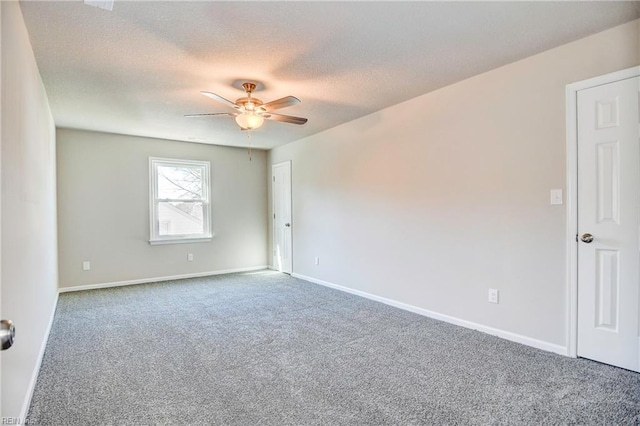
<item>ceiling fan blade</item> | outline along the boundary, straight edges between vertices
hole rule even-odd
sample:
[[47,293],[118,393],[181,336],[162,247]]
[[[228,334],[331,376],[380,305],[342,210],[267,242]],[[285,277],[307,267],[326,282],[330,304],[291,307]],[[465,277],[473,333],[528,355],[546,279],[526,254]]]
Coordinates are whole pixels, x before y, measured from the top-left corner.
[[293,96],[288,96],[269,102],[268,102],[260,106],[266,111],[270,111],[295,105],[300,103],[301,101],[297,98]]
[[188,114],[183,116],[188,117],[194,117],[213,116],[235,116],[238,114],[236,113],[203,113],[201,114]]
[[229,100],[214,93],[203,91],[199,92],[203,95],[228,105],[229,106],[235,109],[239,109],[241,107],[240,106]]
[[305,124],[309,120],[306,118],[304,118],[286,115],[273,113],[268,113],[261,116],[266,119],[284,122],[292,124],[301,125]]

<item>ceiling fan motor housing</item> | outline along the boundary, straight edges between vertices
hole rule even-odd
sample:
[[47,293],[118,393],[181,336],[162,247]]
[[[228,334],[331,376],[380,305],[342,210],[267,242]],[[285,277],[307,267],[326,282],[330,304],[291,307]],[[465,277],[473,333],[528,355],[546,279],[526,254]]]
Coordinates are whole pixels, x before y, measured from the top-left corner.
[[246,107],[250,100],[252,104],[256,107],[263,105],[262,101],[256,98],[253,97],[249,98],[247,97],[237,98],[236,103],[238,105],[246,108]]

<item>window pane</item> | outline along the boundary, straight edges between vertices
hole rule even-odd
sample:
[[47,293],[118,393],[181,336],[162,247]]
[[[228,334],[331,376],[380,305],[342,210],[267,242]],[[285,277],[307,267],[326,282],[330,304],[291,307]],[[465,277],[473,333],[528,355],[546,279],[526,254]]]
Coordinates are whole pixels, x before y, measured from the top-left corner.
[[158,199],[198,200],[203,198],[203,168],[196,166],[191,167],[187,166],[170,166],[160,165],[157,167],[158,179]]
[[199,202],[159,202],[158,210],[159,236],[171,236],[204,234],[203,209],[203,203]]

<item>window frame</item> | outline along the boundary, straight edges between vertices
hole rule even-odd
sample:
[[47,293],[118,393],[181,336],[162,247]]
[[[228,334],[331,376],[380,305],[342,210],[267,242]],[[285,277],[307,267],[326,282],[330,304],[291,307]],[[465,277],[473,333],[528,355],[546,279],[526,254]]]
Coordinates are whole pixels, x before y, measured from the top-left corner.
[[[153,245],[183,243],[207,242],[212,240],[211,211],[211,203],[210,196],[211,192],[210,165],[210,161],[177,159],[156,157],[149,157],[149,203],[150,225],[149,244]],[[203,174],[203,195],[202,199],[189,200],[169,199],[162,199],[158,198],[158,166],[172,166],[201,167],[204,169]],[[160,202],[202,202],[203,206],[203,234],[189,234],[166,236],[159,236],[159,224],[158,211]]]

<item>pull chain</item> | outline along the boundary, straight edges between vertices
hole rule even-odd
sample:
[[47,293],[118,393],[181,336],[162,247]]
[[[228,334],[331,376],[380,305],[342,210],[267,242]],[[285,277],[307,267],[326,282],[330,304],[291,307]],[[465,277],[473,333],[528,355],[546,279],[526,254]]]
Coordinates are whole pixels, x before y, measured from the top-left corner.
[[251,163],[252,159],[252,153],[251,136],[251,130],[247,130],[247,136],[249,140],[249,146],[248,150],[249,160]]

